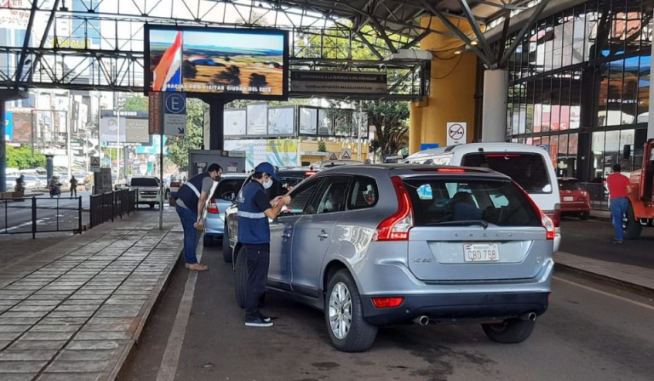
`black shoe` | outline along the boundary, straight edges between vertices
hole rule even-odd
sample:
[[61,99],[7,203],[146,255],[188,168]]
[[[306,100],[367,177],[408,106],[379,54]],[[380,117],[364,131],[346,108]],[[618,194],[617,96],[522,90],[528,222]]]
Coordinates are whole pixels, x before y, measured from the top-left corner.
[[272,321],[271,320],[265,321],[264,318],[266,317],[258,317],[254,318],[246,318],[245,323],[246,326],[253,327],[272,327],[273,325]]

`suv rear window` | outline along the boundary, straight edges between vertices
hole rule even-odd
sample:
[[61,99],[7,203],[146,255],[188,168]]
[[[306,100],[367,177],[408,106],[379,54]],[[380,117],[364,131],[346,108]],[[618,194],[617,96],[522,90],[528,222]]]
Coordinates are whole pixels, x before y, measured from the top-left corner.
[[221,199],[230,200],[236,197],[236,196],[240,191],[242,187],[245,180],[244,178],[223,178],[220,182],[213,194],[213,199]]
[[526,191],[531,194],[541,194],[552,193],[552,186],[550,182],[550,176],[546,165],[542,156],[534,153],[475,153],[471,154],[466,154],[463,158],[461,166],[488,168],[504,174],[508,176],[516,182]]
[[499,226],[541,226],[541,219],[530,202],[520,190],[511,182],[504,180],[482,179],[445,179],[441,177],[428,179],[409,179],[404,181],[411,198],[414,210],[415,226],[435,226],[439,224],[460,221],[482,221]]
[[133,178],[131,181],[131,186],[136,187],[158,187],[159,185],[157,180],[153,178]]
[[563,191],[572,191],[581,190],[581,188],[580,184],[578,180],[560,180],[559,183],[559,189]]

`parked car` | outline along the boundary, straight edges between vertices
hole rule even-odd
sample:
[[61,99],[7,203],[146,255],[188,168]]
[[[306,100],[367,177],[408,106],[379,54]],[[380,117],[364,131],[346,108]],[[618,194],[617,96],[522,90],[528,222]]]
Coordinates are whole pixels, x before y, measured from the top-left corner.
[[39,179],[38,179],[36,175],[25,175],[24,178],[25,183],[24,184],[25,188],[35,190],[33,189],[38,189],[41,187],[41,183]]
[[558,178],[561,201],[561,212],[564,214],[576,214],[580,219],[584,220],[588,219],[591,210],[590,197],[586,189],[583,189],[578,179],[566,177],[564,178]]
[[[378,327],[409,322],[425,325],[431,322],[440,323],[478,322],[491,340],[504,343],[517,343],[526,340],[534,329],[537,316],[546,312],[554,263],[552,259],[555,226],[523,189],[507,176],[487,169],[471,168],[392,164],[385,165],[344,166],[322,171],[298,185],[290,193],[292,201],[271,224],[270,265],[266,290],[284,295],[324,311],[328,335],[334,347],[345,352],[366,351],[374,342]],[[233,255],[236,298],[240,305],[244,303],[247,278],[247,265],[238,236],[237,205],[232,205],[226,213],[229,252]]]
[[330,168],[338,166],[353,165],[364,165],[364,163],[360,161],[354,160],[326,160],[324,161],[319,161],[311,163],[310,170],[319,170],[327,168]]
[[237,174],[231,175],[225,174],[222,178],[215,190],[209,201],[204,225],[205,229],[203,243],[205,247],[212,246],[215,238],[223,238],[225,210],[233,203],[240,191],[248,175],[244,174]]
[[[137,204],[146,204],[150,206],[150,208],[154,208],[154,205],[158,205],[162,206],[161,201],[161,186],[159,178],[155,177],[133,177],[130,182],[129,189],[132,190],[137,190]],[[164,199],[168,199],[170,192],[169,188],[164,187]]]
[[514,143],[478,143],[464,144],[437,148],[421,151],[407,157],[403,162],[407,163],[487,168],[504,174],[510,177],[527,192],[543,212],[551,218],[557,228],[557,233],[554,244],[554,250],[558,251],[561,239],[560,228],[560,197],[557,178],[552,161],[547,151],[536,146]]

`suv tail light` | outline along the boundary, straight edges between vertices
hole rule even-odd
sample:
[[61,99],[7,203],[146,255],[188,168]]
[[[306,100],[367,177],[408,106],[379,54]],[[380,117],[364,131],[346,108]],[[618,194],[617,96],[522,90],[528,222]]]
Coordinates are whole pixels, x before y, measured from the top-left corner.
[[377,228],[374,240],[379,241],[405,241],[409,239],[409,231],[413,226],[413,211],[410,196],[401,178],[396,176],[391,178],[395,190],[398,203],[398,210],[392,215],[381,222]]
[[403,301],[403,297],[373,297],[372,300],[373,305],[377,308],[392,308],[397,307],[401,305]]
[[215,198],[211,198],[209,204],[207,208],[207,212],[213,214],[218,214],[220,213],[215,202]]
[[178,182],[171,182],[170,187],[180,187],[180,183]]
[[561,216],[561,212],[560,205],[558,202],[556,205],[555,203],[555,208],[552,212],[551,210],[543,211],[552,221],[553,222],[555,227],[559,227],[560,226]]
[[[535,211],[539,214],[541,218],[541,222],[542,226],[546,229],[546,240],[554,240],[556,233],[556,225],[550,217],[544,212],[538,206],[527,192],[514,181],[513,182],[514,186],[521,190],[524,196],[528,199]],[[557,203],[555,207],[555,211],[554,215],[558,215],[560,220],[560,205]]]

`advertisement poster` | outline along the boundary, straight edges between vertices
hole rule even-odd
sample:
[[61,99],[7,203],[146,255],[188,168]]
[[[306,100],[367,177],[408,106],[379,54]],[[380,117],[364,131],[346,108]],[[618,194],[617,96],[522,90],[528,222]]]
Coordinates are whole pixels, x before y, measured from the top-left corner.
[[318,114],[318,110],[311,108],[304,108],[299,108],[300,117],[299,125],[300,123],[300,134],[306,134],[315,135],[317,134]]
[[162,91],[275,96],[284,96],[286,87],[284,62],[287,46],[287,33],[282,31],[266,31],[260,30],[240,31],[232,29],[186,28],[179,28],[168,26],[152,26],[147,29],[149,42],[146,53],[148,54],[150,87],[153,91]]
[[247,106],[247,135],[259,136],[263,136],[267,135],[267,104],[254,104]]
[[14,143],[30,143],[32,140],[32,121],[33,117],[31,112],[21,112],[13,111],[13,119],[12,136],[11,141]]
[[295,109],[292,107],[287,107],[285,108],[272,108],[268,109],[268,135],[278,136],[293,135],[295,131]]
[[224,132],[225,136],[242,136],[246,135],[246,121],[247,111],[244,109],[240,109],[236,110],[224,110]]
[[329,110],[319,109],[318,131],[318,135],[327,136],[334,135],[333,128],[333,117],[332,112],[333,111]]
[[281,167],[286,166],[299,166],[298,144],[296,140],[278,139],[273,140],[229,140],[225,141],[225,150],[230,151],[244,151],[246,154],[246,170],[250,171],[258,164],[265,161],[269,162],[275,166]]

